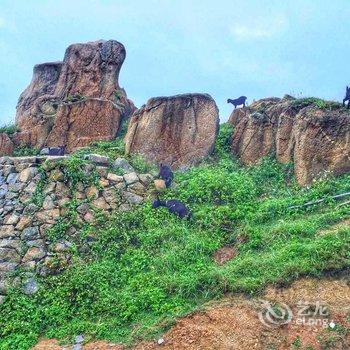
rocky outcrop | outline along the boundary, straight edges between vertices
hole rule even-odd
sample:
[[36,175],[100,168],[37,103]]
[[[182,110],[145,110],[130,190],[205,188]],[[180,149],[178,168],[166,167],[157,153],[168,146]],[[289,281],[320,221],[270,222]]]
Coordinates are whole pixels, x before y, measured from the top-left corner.
[[39,148],[45,146],[65,146],[68,151],[87,145],[94,141],[113,139],[116,135],[122,119],[129,116],[135,108],[132,102],[128,100],[125,91],[120,88],[118,81],[119,72],[124,61],[126,53],[124,46],[120,43],[113,40],[105,41],[101,40],[84,44],[73,44],[67,48],[63,62],[44,63],[35,66],[31,83],[20,96],[17,107],[16,122],[20,130],[13,138],[16,145],[29,145]]
[[0,156],[8,155],[12,155],[14,148],[13,142],[12,141],[9,136],[5,133],[0,133]]
[[[119,159],[113,163],[109,158],[97,155],[89,155],[81,170],[86,174],[85,182],[77,183],[74,190],[71,182],[67,178],[64,163],[68,158],[67,156],[55,157],[22,157],[16,158],[4,157],[0,158],[0,302],[12,280],[11,275],[16,269],[20,268],[31,276],[35,273],[43,275],[60,272],[71,263],[73,245],[77,245],[81,249],[87,249],[94,237],[89,237],[83,242],[79,240],[79,230],[94,223],[96,212],[102,212],[108,214],[130,210],[152,197],[154,189],[153,176],[149,174],[137,174],[125,159]],[[65,226],[68,231],[64,232],[64,237],[58,239],[49,234],[54,229],[58,219]],[[74,221],[70,222],[68,208],[74,204],[75,217]],[[92,183],[89,179],[95,179]]]
[[283,163],[294,162],[295,175],[299,183],[303,185],[310,183],[313,179],[321,175],[325,172],[330,172],[336,175],[350,171],[350,114],[344,109],[339,106],[317,108],[315,104],[305,104],[287,95],[284,99],[275,98],[259,100],[247,108],[237,109],[231,115],[229,121],[234,127],[234,132],[232,138],[232,153],[240,158],[244,164],[254,164],[270,153],[275,154],[278,160]]
[[198,163],[203,159],[210,154],[213,149],[218,129],[219,122],[218,109],[213,99],[208,94],[186,94],[169,97],[162,97],[152,98],[140,109],[135,112],[131,119],[125,140],[127,153],[139,154],[143,155],[145,159],[152,163],[164,163],[170,165],[175,169],[180,168],[185,168]]

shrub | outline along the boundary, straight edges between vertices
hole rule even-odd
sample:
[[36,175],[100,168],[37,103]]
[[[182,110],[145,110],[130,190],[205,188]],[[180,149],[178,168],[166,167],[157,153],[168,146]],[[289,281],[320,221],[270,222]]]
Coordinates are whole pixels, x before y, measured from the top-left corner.
[[40,150],[34,147],[26,146],[21,146],[23,147],[19,147],[15,148],[14,153],[13,151],[13,156],[18,157],[24,157],[31,156],[35,156],[40,154]]
[[14,124],[10,124],[6,125],[0,126],[0,133],[5,133],[9,135],[11,135],[17,132],[18,131],[18,127]]
[[220,127],[218,135],[216,141],[214,155],[219,159],[225,156],[230,153],[230,149],[231,139],[233,131],[233,127],[230,123],[225,123],[220,125]]
[[334,101],[328,101],[317,98],[312,97],[308,97],[306,98],[299,98],[292,101],[292,106],[299,109],[312,105],[318,108],[322,109],[335,110],[341,108],[342,108],[342,104],[338,102]]

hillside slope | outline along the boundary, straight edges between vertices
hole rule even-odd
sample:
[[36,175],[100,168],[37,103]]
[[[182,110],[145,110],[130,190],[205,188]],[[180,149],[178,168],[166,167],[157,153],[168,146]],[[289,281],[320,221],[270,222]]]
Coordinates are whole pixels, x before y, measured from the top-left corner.
[[[0,309],[0,349],[30,349],[40,337],[57,338],[67,343],[73,343],[76,335],[84,334],[86,340],[99,339],[119,343],[132,343],[139,339],[149,339],[163,333],[177,318],[195,310],[210,300],[221,298],[228,293],[243,293],[253,295],[262,291],[269,285],[287,284],[302,276],[321,276],[327,271],[341,271],[349,267],[350,226],[333,226],[349,218],[349,203],[346,199],[334,200],[332,196],[350,191],[350,174],[335,178],[330,176],[319,179],[308,188],[300,188],[295,179],[291,165],[283,165],[268,157],[258,166],[246,168],[230,156],[229,142],[232,131],[229,126],[222,124],[214,155],[201,165],[183,173],[176,173],[174,187],[162,194],[162,198],[179,198],[193,210],[193,221],[181,221],[163,209],[153,210],[149,201],[128,212],[105,215],[100,213],[95,222],[84,226],[76,233],[77,237],[93,235],[95,239],[89,251],[81,250],[77,243],[71,247],[73,267],[60,274],[37,279],[39,291],[31,296],[24,295],[18,287],[10,291]],[[222,265],[216,263],[213,256],[223,246],[234,250],[233,258]],[[105,143],[95,146],[93,151],[108,154],[114,158],[120,155],[120,148]],[[59,222],[52,239],[64,239],[69,232]],[[289,208],[322,198],[326,200],[317,204],[299,208]],[[319,234],[330,229],[332,234]]]
[[[230,296],[222,300],[209,303],[198,311],[178,320],[175,325],[161,337],[161,347],[158,343],[159,339],[142,342],[130,348],[134,350],[153,350],[157,349],[176,350],[184,349],[189,350],[209,350],[213,349],[228,350],[236,349],[243,350],[253,349],[258,350],[274,349],[283,350],[297,349],[320,350],[324,349],[345,350],[350,347],[350,322],[348,318],[349,314],[350,296],[349,276],[338,277],[334,278],[315,279],[309,278],[303,278],[288,287],[281,288],[275,287],[269,287],[265,293],[257,298],[249,298],[244,295]],[[285,304],[289,305],[293,313],[293,317],[290,323],[278,327],[271,324],[266,326],[259,319],[259,315],[263,309],[261,300],[267,300],[277,306]],[[82,350],[124,350],[122,345],[98,341],[85,344]],[[32,350],[59,350],[63,349],[56,340],[43,340]],[[326,316],[314,318],[310,308],[321,301],[326,309]],[[310,304],[309,316],[304,319],[298,315],[300,311],[300,302],[307,300]],[[335,327],[329,327],[332,321]]]

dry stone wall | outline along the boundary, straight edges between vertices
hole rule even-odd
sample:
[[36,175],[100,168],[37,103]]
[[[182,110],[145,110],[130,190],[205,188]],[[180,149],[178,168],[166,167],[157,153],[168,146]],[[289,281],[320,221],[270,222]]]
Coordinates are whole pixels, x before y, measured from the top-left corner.
[[[36,273],[43,275],[57,273],[63,268],[70,265],[72,240],[77,230],[74,226],[69,227],[67,234],[64,239],[52,241],[49,234],[59,220],[63,219],[73,202],[73,209],[76,214],[76,222],[83,225],[94,222],[96,212],[101,211],[107,213],[130,210],[134,206],[142,203],[152,196],[154,185],[154,180],[152,174],[137,174],[126,160],[121,158],[113,162],[106,157],[92,154],[87,156],[87,161],[83,162],[79,170],[89,181],[79,181],[74,184],[69,180],[69,173],[65,172],[64,164],[70,159],[66,156],[60,157],[26,157],[16,158],[4,157],[0,158],[0,300],[14,280],[17,271],[24,271],[26,276],[32,276]],[[36,289],[33,279],[29,278],[26,285],[26,292],[33,293]]]

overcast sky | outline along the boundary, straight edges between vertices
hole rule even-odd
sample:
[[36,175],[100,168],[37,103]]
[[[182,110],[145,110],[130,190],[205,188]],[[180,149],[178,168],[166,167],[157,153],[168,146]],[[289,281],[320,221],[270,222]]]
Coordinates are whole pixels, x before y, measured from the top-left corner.
[[127,57],[120,74],[120,84],[139,108],[150,97],[190,92],[206,92],[213,96],[219,107],[221,121],[226,120],[233,106],[226,104],[226,99],[246,95],[249,101],[270,96],[282,96],[286,93],[305,96],[317,96],[328,99],[342,100],[346,84],[350,84],[350,0],[226,0],[209,1],[201,0],[143,0],[0,0],[0,125],[14,120],[16,103],[19,95],[31,80],[33,66],[38,63],[63,59],[65,49],[70,43],[93,41],[99,39],[115,39],[126,45]]

